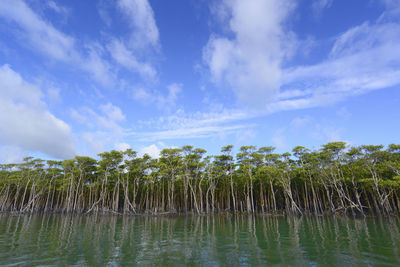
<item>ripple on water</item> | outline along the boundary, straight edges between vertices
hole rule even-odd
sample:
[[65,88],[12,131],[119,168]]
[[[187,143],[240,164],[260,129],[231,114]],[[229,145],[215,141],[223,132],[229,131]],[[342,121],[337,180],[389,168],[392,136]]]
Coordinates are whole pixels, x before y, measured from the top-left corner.
[[400,237],[398,223],[385,221],[324,218],[258,217],[234,216],[230,217],[214,216],[204,217],[146,218],[104,216],[69,216],[55,215],[49,216],[33,215],[9,216],[1,215],[0,220],[0,266],[37,265],[106,265],[110,266],[127,265],[170,265],[231,266],[290,265],[296,266],[355,265],[374,265],[399,266]]

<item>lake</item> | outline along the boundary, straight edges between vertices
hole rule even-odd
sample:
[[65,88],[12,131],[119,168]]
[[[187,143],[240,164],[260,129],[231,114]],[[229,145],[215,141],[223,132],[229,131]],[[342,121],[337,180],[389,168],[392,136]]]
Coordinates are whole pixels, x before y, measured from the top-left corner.
[[0,214],[0,266],[31,265],[101,265],[116,266],[123,265],[136,266],[161,265],[188,266],[259,266],[263,265],[324,266],[372,265],[389,266],[400,266],[400,223],[398,218],[376,218],[358,219],[342,217],[319,217],[227,216],[219,215],[211,216],[143,217],[100,215],[20,215]]

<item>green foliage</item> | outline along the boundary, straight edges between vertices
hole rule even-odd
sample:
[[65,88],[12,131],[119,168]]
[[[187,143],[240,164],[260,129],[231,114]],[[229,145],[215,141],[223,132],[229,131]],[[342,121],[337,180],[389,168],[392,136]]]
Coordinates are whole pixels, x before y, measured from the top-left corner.
[[219,155],[206,155],[206,150],[189,146],[162,149],[159,158],[155,159],[146,154],[141,156],[133,150],[104,152],[99,154],[97,159],[81,156],[61,161],[35,159],[27,156],[21,164],[0,164],[0,211],[31,211],[47,209],[62,211],[71,211],[156,212],[196,211],[198,213],[217,211],[252,212],[256,211],[273,212],[313,212],[317,213],[343,211],[349,213],[379,212],[387,214],[399,212],[400,174],[400,145],[391,144],[386,149],[381,145],[366,145],[358,147],[349,147],[343,142],[331,142],[314,151],[298,145],[289,153],[277,154],[274,147],[241,146],[236,153],[232,144],[222,147]]

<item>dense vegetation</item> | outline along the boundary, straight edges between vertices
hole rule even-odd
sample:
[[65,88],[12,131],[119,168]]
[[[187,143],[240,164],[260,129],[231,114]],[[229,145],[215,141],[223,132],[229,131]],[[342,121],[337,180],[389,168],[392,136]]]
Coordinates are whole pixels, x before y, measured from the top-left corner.
[[242,146],[235,158],[232,154],[232,146],[223,147],[219,156],[206,156],[205,150],[187,146],[162,150],[158,160],[146,155],[138,157],[137,153],[129,149],[124,152],[112,151],[99,154],[99,160],[78,156],[70,160],[59,161],[35,159],[31,157],[25,158],[22,164],[0,164],[0,212],[73,212],[82,213],[105,212],[135,214],[195,213],[200,214],[218,212],[273,213],[320,214],[344,213],[353,215],[380,214],[386,215],[399,214],[400,208],[399,196],[400,188],[400,145],[390,145],[386,148],[372,145],[348,148],[344,142],[333,142],[325,145],[317,151],[312,151],[300,146],[293,149],[292,153],[276,154],[273,147],[264,147]]

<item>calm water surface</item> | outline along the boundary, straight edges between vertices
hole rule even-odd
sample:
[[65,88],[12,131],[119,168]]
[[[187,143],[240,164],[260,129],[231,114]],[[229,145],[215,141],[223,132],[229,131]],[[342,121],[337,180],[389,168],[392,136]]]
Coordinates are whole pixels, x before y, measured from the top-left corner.
[[39,265],[85,265],[110,266],[129,265],[146,266],[150,265],[199,266],[259,266],[263,265],[324,266],[400,266],[400,223],[398,219],[367,219],[304,217],[257,217],[237,216],[177,217],[173,218],[159,217],[78,216],[68,215],[26,215],[14,216],[2,214],[0,218],[0,266]]

